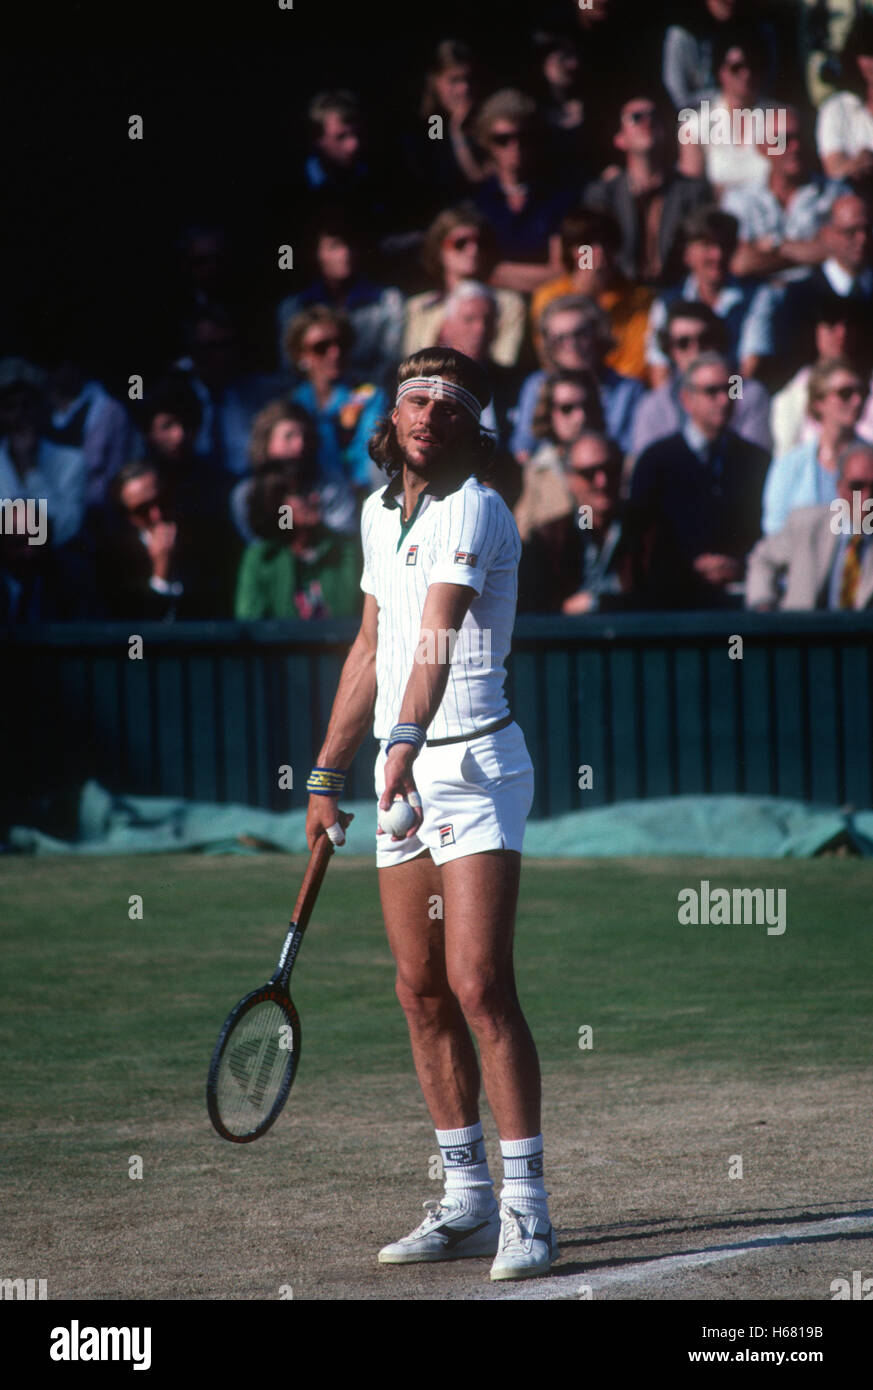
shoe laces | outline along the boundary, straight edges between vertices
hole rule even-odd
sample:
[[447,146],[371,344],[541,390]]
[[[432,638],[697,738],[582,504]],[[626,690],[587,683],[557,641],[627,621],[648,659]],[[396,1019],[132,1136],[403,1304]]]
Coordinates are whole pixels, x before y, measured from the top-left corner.
[[422,1204],[427,1213],[426,1217],[414,1233],[415,1236],[425,1235],[446,1216],[451,1214],[453,1208],[447,1205],[444,1200],[429,1199]]
[[529,1236],[522,1224],[520,1214],[511,1207],[504,1205],[501,1212],[501,1245],[504,1250],[509,1250],[513,1248],[525,1249]]

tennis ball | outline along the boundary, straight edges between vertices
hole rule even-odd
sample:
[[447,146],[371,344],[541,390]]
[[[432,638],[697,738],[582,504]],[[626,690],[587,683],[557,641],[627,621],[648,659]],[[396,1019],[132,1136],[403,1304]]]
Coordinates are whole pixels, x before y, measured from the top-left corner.
[[415,823],[416,819],[415,812],[406,800],[398,797],[388,810],[379,810],[379,825],[383,832],[400,836],[405,835]]

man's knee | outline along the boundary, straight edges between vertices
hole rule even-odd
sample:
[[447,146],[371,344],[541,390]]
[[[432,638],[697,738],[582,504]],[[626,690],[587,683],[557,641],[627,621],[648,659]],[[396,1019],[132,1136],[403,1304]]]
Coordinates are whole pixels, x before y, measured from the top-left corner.
[[464,972],[452,982],[452,990],[470,1027],[477,1036],[487,1038],[500,1032],[508,1019],[516,1014],[518,1003],[512,979],[489,972],[478,972],[474,970]]
[[424,1025],[437,1022],[452,1007],[451,993],[445,980],[424,969],[418,972],[397,972],[395,984],[396,994],[400,1004],[410,1023]]

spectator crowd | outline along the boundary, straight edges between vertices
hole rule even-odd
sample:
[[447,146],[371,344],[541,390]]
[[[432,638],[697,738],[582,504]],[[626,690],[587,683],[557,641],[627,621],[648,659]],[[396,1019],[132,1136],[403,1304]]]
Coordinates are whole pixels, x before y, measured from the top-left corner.
[[160,373],[132,380],[127,399],[116,399],[76,355],[74,333],[48,337],[43,360],[12,352],[0,359],[0,623],[84,620],[325,618],[361,611],[359,520],[363,499],[386,481],[367,445],[392,406],[398,361],[424,347],[452,347],[486,366],[493,391],[481,422],[498,441],[491,483],[513,511],[522,541],[518,611],[536,613],[705,609],[864,609],[873,604],[873,4],[858,0],[786,0],[781,25],[752,0],[692,0],[666,5],[657,46],[630,50],[628,0],[555,0],[529,35],[527,65],[509,85],[491,78],[487,51],[447,36],[422,64],[419,105],[400,124],[392,151],[372,147],[367,100],[321,73],[282,186],[264,204],[265,243],[276,256],[292,209],[297,236],[285,288],[260,319],[245,316],[247,268],[226,226],[187,222],[181,240],[175,332]]

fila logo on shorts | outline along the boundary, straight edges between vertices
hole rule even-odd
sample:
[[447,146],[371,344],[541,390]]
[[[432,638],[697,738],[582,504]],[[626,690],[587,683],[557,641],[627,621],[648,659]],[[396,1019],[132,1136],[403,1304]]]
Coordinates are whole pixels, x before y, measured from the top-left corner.
[[455,839],[454,835],[453,826],[449,823],[439,827],[440,846],[442,847],[455,843]]
[[417,544],[410,546],[407,552],[406,561],[406,565],[415,565],[417,562],[419,548]]
[[465,564],[471,567],[475,567],[477,562],[477,554],[459,550],[455,552],[454,559],[457,564]]

